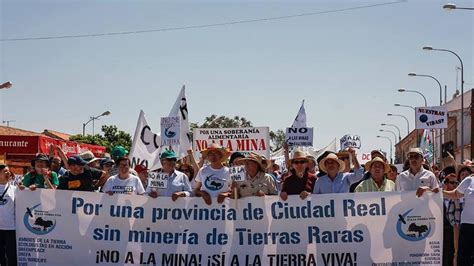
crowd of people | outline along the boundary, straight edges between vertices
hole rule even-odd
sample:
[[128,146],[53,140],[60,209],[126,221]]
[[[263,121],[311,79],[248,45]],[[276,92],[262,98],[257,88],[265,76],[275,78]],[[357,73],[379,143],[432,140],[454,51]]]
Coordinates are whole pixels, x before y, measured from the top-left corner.
[[[104,158],[96,158],[92,152],[85,152],[67,158],[58,146],[51,146],[50,154],[39,154],[31,161],[31,170],[19,179],[15,179],[6,164],[0,164],[0,265],[16,265],[15,228],[14,202],[18,190],[55,189],[80,191],[101,192],[109,194],[131,194],[148,196],[152,198],[163,197],[171,197],[174,202],[182,197],[201,197],[205,203],[210,205],[214,201],[221,203],[227,198],[240,198],[254,196],[278,195],[285,202],[289,195],[298,195],[303,200],[311,194],[382,192],[399,191],[413,191],[418,197],[427,191],[434,193],[442,191],[444,198],[444,226],[443,265],[474,265],[474,247],[472,243],[474,236],[474,180],[470,165],[450,165],[441,170],[431,168],[425,163],[422,150],[418,148],[411,149],[408,154],[404,170],[398,173],[397,167],[388,163],[384,155],[378,150],[371,151],[371,160],[363,166],[359,163],[354,149],[350,148],[340,152],[326,152],[317,158],[308,155],[302,150],[294,150],[290,159],[286,145],[286,169],[283,173],[275,162],[254,153],[245,155],[238,152],[231,153],[215,143],[201,152],[200,160],[196,161],[191,150],[184,159],[179,159],[173,150],[165,150],[160,155],[161,169],[151,171],[141,164],[132,169],[127,149],[120,146],[114,147],[110,155]],[[246,178],[242,181],[233,181],[229,170],[230,166],[244,166]],[[166,176],[164,185],[155,186],[149,177],[158,174]]]

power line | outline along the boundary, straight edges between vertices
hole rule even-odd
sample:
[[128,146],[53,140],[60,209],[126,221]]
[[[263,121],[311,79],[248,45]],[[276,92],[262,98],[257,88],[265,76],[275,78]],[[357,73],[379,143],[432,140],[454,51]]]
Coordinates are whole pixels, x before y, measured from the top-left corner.
[[186,26],[155,29],[131,31],[101,33],[97,33],[74,35],[50,36],[38,37],[10,38],[0,39],[0,42],[29,41],[40,40],[63,39],[79,38],[98,37],[121,35],[140,34],[145,33],[158,32],[173,31],[204,28],[224,26],[231,25],[252,23],[288,19],[300,17],[319,15],[323,14],[336,13],[355,10],[371,8],[402,3],[408,0],[399,0],[397,1],[387,2],[383,3],[368,5],[359,6],[347,8],[323,11],[317,12],[313,12],[290,15],[273,17],[269,17],[256,19],[235,21],[218,23]]

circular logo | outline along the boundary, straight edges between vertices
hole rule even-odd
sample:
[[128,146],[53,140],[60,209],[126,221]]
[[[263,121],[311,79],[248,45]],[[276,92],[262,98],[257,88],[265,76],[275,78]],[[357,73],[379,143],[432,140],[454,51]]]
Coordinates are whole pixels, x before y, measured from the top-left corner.
[[206,177],[204,183],[205,187],[211,191],[218,191],[222,189],[224,185],[224,181],[218,178],[214,177],[214,174],[211,175]]
[[48,217],[48,212],[36,210],[40,205],[39,203],[31,208],[27,208],[27,209],[24,215],[23,221],[26,228],[31,232],[37,235],[45,235],[54,230],[56,224],[56,220],[50,220],[50,217]]
[[424,239],[428,237],[432,230],[431,223],[428,222],[428,220],[418,216],[407,216],[414,210],[411,209],[402,214],[398,214],[399,218],[396,225],[397,233],[404,239],[410,241],[419,241]]
[[428,116],[424,114],[420,116],[419,119],[420,121],[424,123],[428,121]]

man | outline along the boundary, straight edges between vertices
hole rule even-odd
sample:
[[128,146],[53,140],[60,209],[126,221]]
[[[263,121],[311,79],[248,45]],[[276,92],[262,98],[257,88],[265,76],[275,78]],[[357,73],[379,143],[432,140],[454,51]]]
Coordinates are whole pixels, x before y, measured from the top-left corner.
[[161,175],[166,175],[166,180],[161,184],[154,184],[153,179],[149,180],[149,185],[147,188],[145,193],[149,195],[150,197],[155,198],[159,196],[166,197],[171,197],[174,202],[181,197],[190,197],[192,192],[191,184],[188,177],[182,172],[176,170],[176,165],[177,157],[176,153],[172,150],[166,150],[160,154],[160,161],[162,166],[161,170],[156,174]]
[[390,171],[390,167],[381,157],[376,157],[370,161],[365,165],[365,170],[369,172],[370,178],[363,181],[356,187],[355,192],[385,192],[394,191],[395,187],[395,183],[392,181],[387,179],[385,176]]
[[354,171],[351,173],[343,173],[345,166],[344,162],[339,159],[336,154],[330,154],[320,161],[320,169],[328,174],[322,176],[317,179],[314,187],[313,194],[341,193],[348,193],[351,185],[359,181],[363,178],[364,174],[364,169],[360,167],[356,154],[354,149],[350,148],[348,150],[349,154],[350,153],[354,167]]
[[69,158],[68,161],[69,169],[64,175],[59,178],[59,184],[58,189],[66,190],[83,191],[87,191],[91,192],[94,191],[104,184],[107,179],[106,173],[97,169],[87,166],[87,161],[76,155]]
[[434,174],[431,172],[423,168],[423,163],[424,161],[422,149],[418,148],[411,148],[407,155],[409,163],[409,169],[401,173],[397,176],[396,183],[396,191],[416,191],[420,187],[427,187],[431,189],[439,188],[439,184]]
[[145,191],[143,187],[142,183],[138,176],[132,175],[130,169],[131,163],[128,157],[122,157],[115,160],[115,165],[119,170],[118,174],[113,176],[109,177],[103,186],[102,191],[110,195],[119,194],[138,195],[142,195]]
[[217,198],[218,203],[222,203],[225,198],[230,196],[230,189],[231,179],[229,169],[222,164],[224,163],[230,155],[228,150],[214,143],[209,147],[201,152],[201,155],[205,157],[209,163],[209,165],[202,167],[199,171],[196,177],[196,186],[194,192],[195,196],[202,197],[206,204],[211,205],[212,203],[212,198]]

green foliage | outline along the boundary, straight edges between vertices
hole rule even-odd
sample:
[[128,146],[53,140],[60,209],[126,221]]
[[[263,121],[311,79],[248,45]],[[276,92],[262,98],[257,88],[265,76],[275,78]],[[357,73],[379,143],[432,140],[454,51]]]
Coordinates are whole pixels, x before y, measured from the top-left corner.
[[104,135],[97,134],[93,136],[89,135],[81,136],[83,135],[75,135],[70,137],[70,140],[88,144],[98,145],[106,147],[106,151],[110,153],[114,146],[120,145],[124,147],[130,151],[132,140],[131,135],[123,131],[118,130],[117,126],[113,125],[103,125],[101,129],[103,134]]
[[283,145],[285,141],[285,132],[282,130],[280,129],[275,132],[274,131],[270,131],[269,136],[270,138],[272,151],[274,151],[278,150],[283,147]]

